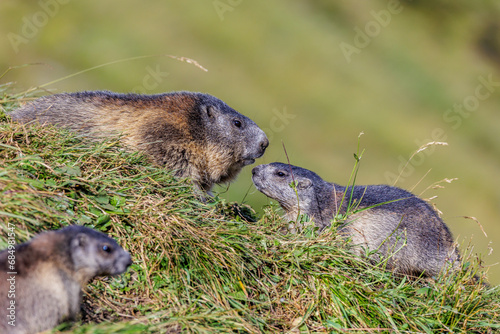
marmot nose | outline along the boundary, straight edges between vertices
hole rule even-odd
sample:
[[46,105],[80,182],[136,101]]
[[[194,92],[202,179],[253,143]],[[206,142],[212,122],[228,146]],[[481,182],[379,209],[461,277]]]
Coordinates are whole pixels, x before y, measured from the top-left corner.
[[263,141],[261,141],[260,146],[261,149],[263,153],[269,145],[269,140],[266,138],[265,137]]

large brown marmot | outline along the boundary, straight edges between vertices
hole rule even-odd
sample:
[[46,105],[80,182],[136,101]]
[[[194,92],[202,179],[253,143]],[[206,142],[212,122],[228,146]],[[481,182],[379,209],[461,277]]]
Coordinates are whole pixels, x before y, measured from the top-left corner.
[[[332,219],[341,214],[346,221],[339,227],[338,231],[352,240],[360,255],[366,254],[363,248],[374,251],[369,257],[376,263],[388,257],[387,268],[401,274],[420,276],[435,276],[450,266],[456,268],[459,264],[459,256],[449,229],[429,204],[409,192],[396,187],[385,185],[352,186],[346,187],[324,181],[320,176],[306,169],[281,163],[272,163],[255,167],[252,171],[253,175],[252,179],[257,189],[269,197],[276,200],[286,212],[286,218],[290,221],[296,221],[299,214],[307,214],[321,230],[331,225]],[[295,191],[290,185],[295,181]]]
[[89,91],[87,92],[65,93],[45,96],[23,106],[12,113],[12,118],[17,121],[28,122],[35,120],[42,124],[46,123],[59,125],[93,139],[104,138],[123,133],[122,142],[131,149],[146,153],[158,164],[174,171],[177,177],[191,177],[195,184],[205,191],[210,191],[213,185],[232,181],[244,166],[254,163],[256,159],[262,156],[269,143],[265,134],[252,120],[237,112],[219,99],[207,94],[188,92],[176,92],[153,95],[121,94],[105,91]]
[[61,322],[74,319],[79,312],[81,303],[81,289],[86,286],[89,280],[98,275],[115,275],[123,273],[131,263],[131,258],[128,252],[122,249],[113,239],[102,233],[85,227],[74,225],[55,231],[43,232],[28,242],[14,246],[0,252],[0,333],[16,334],[35,333],[52,328]]

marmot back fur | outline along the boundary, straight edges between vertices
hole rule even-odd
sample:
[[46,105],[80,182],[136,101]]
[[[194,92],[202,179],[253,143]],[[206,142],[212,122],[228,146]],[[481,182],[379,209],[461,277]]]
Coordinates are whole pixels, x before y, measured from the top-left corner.
[[105,91],[90,91],[86,92],[66,93],[45,96],[23,106],[12,113],[12,118],[17,121],[30,122],[35,120],[41,124],[56,124],[95,140],[123,133],[122,142],[133,150],[144,152],[158,164],[174,171],[177,177],[190,177],[202,190],[209,191],[213,185],[232,181],[244,166],[254,163],[256,159],[262,156],[269,143],[265,134],[252,120],[236,111],[219,99],[207,94],[188,92],[175,92],[155,95],[121,94]]
[[[402,274],[413,275],[435,276],[448,266],[457,267],[459,263],[459,256],[449,229],[431,206],[423,200],[411,193],[402,189],[386,185],[375,185],[346,187],[324,181],[320,176],[306,169],[281,163],[273,163],[255,167],[252,171],[254,183],[258,190],[273,199],[277,200],[286,213],[286,218],[290,221],[296,221],[298,214],[307,214],[321,230],[331,225],[331,220],[339,214],[347,217],[344,224],[338,228],[339,233],[350,238],[361,256],[366,253],[361,248],[366,248],[377,253],[370,256],[375,263],[389,255],[387,263],[389,269]],[[297,193],[290,187],[294,180]]]
[[81,289],[86,286],[89,280],[98,275],[115,275],[123,273],[131,263],[131,258],[128,252],[122,249],[113,239],[102,233],[85,227],[74,225],[55,231],[49,231],[40,234],[28,242],[11,247],[0,252],[0,333],[14,334],[37,333],[54,327],[61,322],[74,319],[80,310],[81,300]]

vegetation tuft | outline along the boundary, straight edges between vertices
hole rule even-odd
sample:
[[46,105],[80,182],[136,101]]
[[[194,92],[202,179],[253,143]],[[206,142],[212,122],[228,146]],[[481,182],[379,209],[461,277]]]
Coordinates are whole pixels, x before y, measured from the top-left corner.
[[188,181],[175,179],[170,173],[149,163],[144,156],[125,152],[116,139],[98,143],[84,142],[70,133],[53,127],[25,126],[12,122],[7,115],[20,101],[8,93],[8,86],[0,87],[0,229],[0,248],[6,248],[7,228],[14,226],[17,242],[23,242],[38,232],[71,224],[82,224],[109,234],[132,254],[134,263],[126,273],[118,277],[93,279],[85,293],[81,320],[76,324],[62,324],[57,330],[75,333],[271,333],[385,332],[406,333],[412,332],[435,333],[445,332],[488,333],[500,330],[500,290],[477,283],[473,277],[478,274],[479,262],[465,253],[462,272],[427,280],[395,276],[384,270],[383,264],[376,266],[352,255],[347,242],[336,236],[335,227],[318,236],[310,226],[297,235],[285,235],[279,232],[286,225],[275,206],[266,207],[264,216],[258,219],[251,208],[215,198],[204,202],[195,197]]

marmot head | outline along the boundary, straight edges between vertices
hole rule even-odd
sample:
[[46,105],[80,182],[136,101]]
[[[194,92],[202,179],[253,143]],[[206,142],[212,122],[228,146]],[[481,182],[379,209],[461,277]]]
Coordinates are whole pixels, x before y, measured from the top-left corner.
[[[155,96],[148,96],[147,100],[156,106],[163,108],[166,112],[158,112],[143,123],[141,132],[144,136],[141,141],[147,145],[146,151],[155,158],[158,163],[176,171],[176,175],[181,177],[190,176],[202,189],[209,191],[214,183],[225,183],[234,179],[244,166],[254,163],[256,159],[263,155],[269,143],[265,134],[252,120],[233,109],[221,100],[208,94],[188,92],[174,92]],[[161,99],[161,103],[156,102]]]
[[269,144],[268,139],[264,131],[260,129],[254,121],[238,112],[219,99],[207,94],[197,93],[199,109],[208,122],[205,123],[207,127],[207,137],[215,143],[232,146],[235,150],[234,154],[236,159],[240,161],[243,166],[254,163],[256,159],[262,156]]
[[330,200],[330,198],[318,198],[326,195],[331,191],[332,185],[310,170],[287,164],[275,162],[265,165],[260,165],[252,169],[252,179],[257,189],[269,197],[276,200],[286,212],[296,212],[300,210],[300,213],[312,216],[320,216],[326,204],[323,204],[324,200]]
[[107,275],[117,275],[123,273],[132,263],[130,254],[121,248],[116,241],[105,234],[92,229],[77,225],[73,225],[54,232],[64,235],[69,248],[72,263],[75,274],[83,281],[88,280],[96,276]]
[[[262,156],[269,144],[266,134],[259,128],[255,122],[230,107],[225,103],[219,99],[207,94],[196,94],[198,112],[200,113],[204,130],[208,165],[210,169],[220,174],[219,179],[214,183],[223,183],[232,180],[243,167],[254,163],[256,159]],[[191,129],[198,132],[201,129]]]

